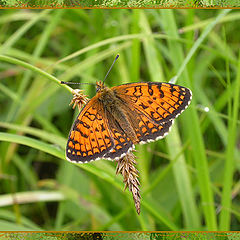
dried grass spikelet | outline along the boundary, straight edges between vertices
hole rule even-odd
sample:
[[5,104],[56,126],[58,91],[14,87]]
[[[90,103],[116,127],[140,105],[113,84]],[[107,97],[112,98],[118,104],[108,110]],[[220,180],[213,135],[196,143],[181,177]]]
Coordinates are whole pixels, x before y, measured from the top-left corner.
[[135,160],[136,156],[131,152],[129,152],[122,158],[117,161],[118,162],[117,166],[116,173],[117,174],[121,173],[123,177],[123,182],[125,183],[125,187],[124,190],[128,187],[130,192],[132,192],[132,194],[135,205],[136,210],[139,215],[140,213],[140,200],[141,198],[139,186],[140,186],[140,183],[138,179],[138,171],[134,165],[138,163]]
[[83,106],[84,105],[90,100],[87,97],[87,95],[83,94],[83,90],[78,89],[74,89],[72,90],[73,98],[69,105],[72,105],[73,103],[73,107],[72,107],[74,110],[77,105],[79,109],[79,112]]

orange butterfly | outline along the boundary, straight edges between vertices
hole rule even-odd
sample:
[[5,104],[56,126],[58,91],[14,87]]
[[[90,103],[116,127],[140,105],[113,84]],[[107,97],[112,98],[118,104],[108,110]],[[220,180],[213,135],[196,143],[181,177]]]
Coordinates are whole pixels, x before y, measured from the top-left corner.
[[134,145],[138,143],[142,144],[160,139],[166,136],[169,131],[174,119],[186,109],[190,102],[192,95],[189,89],[175,84],[151,82],[143,83],[144,82],[124,84],[110,88],[105,86],[101,81],[97,83],[97,93],[85,106],[80,112],[71,129],[68,140],[66,150],[66,156],[69,161],[80,163],[84,163],[100,159],[116,160],[121,158],[134,148]]

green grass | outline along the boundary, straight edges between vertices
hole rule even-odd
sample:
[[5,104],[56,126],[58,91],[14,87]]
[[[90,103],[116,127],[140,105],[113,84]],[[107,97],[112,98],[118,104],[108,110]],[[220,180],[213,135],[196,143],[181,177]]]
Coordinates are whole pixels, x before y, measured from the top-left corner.
[[[3,10],[0,19],[0,194],[0,230],[175,230],[238,230],[240,225],[239,184],[240,155],[239,148],[239,114],[240,66],[238,29],[240,12],[227,10],[89,10],[73,10],[43,10],[39,11]],[[171,133],[163,140],[137,147],[136,153],[141,184],[142,208],[140,217],[136,213],[131,194],[124,187],[121,176],[115,176],[116,163],[102,160],[87,164],[73,164],[66,161],[64,154],[67,135],[79,110],[73,111],[69,105],[71,98],[71,88],[66,85],[61,85],[58,81],[95,82],[103,79],[117,52],[121,55],[107,79],[107,86],[114,86],[128,82],[145,81],[171,81],[190,88],[194,94],[191,105],[175,122]],[[81,85],[86,94],[93,98],[95,92],[94,87]]]

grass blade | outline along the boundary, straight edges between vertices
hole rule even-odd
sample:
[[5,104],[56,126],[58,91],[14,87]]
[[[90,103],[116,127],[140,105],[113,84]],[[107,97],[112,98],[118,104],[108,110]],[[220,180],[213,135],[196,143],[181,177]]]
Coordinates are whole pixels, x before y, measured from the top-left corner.
[[237,77],[236,81],[237,83],[234,94],[233,101],[233,110],[232,115],[231,117],[231,113],[229,113],[229,117],[228,126],[229,124],[228,133],[228,142],[226,152],[226,156],[224,176],[223,186],[222,199],[221,203],[222,205],[222,210],[220,214],[220,230],[223,231],[229,231],[230,229],[231,204],[232,194],[231,194],[233,182],[233,177],[235,164],[234,160],[234,155],[236,143],[237,131],[237,123],[239,112],[239,105],[240,97],[239,99],[240,91],[240,55],[239,53],[238,64],[238,68]]

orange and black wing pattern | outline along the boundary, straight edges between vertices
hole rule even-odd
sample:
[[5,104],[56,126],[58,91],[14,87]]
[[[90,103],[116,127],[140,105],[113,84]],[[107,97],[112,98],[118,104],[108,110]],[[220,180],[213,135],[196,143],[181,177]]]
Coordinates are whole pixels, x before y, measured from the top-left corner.
[[130,122],[134,129],[138,140],[137,143],[142,144],[149,142],[158,140],[165,137],[169,132],[174,120],[170,120],[162,123],[160,124],[156,123],[152,118],[147,115],[142,111],[140,111],[134,106],[131,103],[127,102],[124,103],[124,101],[122,98],[122,108],[126,113]]
[[133,143],[124,131],[119,124],[108,111],[106,114],[108,120],[109,128],[111,132],[111,136],[113,140],[114,144],[114,147],[109,152],[105,154],[103,158],[109,160],[117,160],[121,158],[134,148],[134,144]]
[[118,98],[120,98],[126,110],[129,114],[130,119],[132,119],[132,125],[134,125],[135,130],[139,140],[140,144],[161,139],[167,135],[173,122],[173,120],[185,110],[189,104],[192,96],[191,91],[187,88],[179,86],[174,84],[166,83],[159,83],[149,82],[147,83],[134,83],[126,84],[118,86],[112,88]]
[[96,96],[91,99],[79,114],[73,125],[69,135],[66,151],[66,156],[69,161],[80,163],[84,163],[100,159],[108,152],[114,147],[114,143],[112,139],[111,134],[109,130],[107,121],[102,104],[98,100]]
[[115,93],[118,96],[122,99],[128,104],[133,106],[141,112],[146,116],[151,119],[156,123],[161,124],[168,121],[176,118],[183,111],[184,111],[189,104],[191,100],[192,95],[190,89],[178,85],[167,83],[161,83],[150,82],[146,83],[134,83],[126,84],[114,87],[112,89]]
[[138,126],[139,127],[135,127],[135,129],[139,142],[137,143],[142,144],[146,144],[144,143],[155,141],[164,138],[169,132],[174,120],[170,120],[166,122],[164,122],[160,124],[155,123],[152,119],[148,117],[141,112],[137,112],[136,110],[135,120]]

